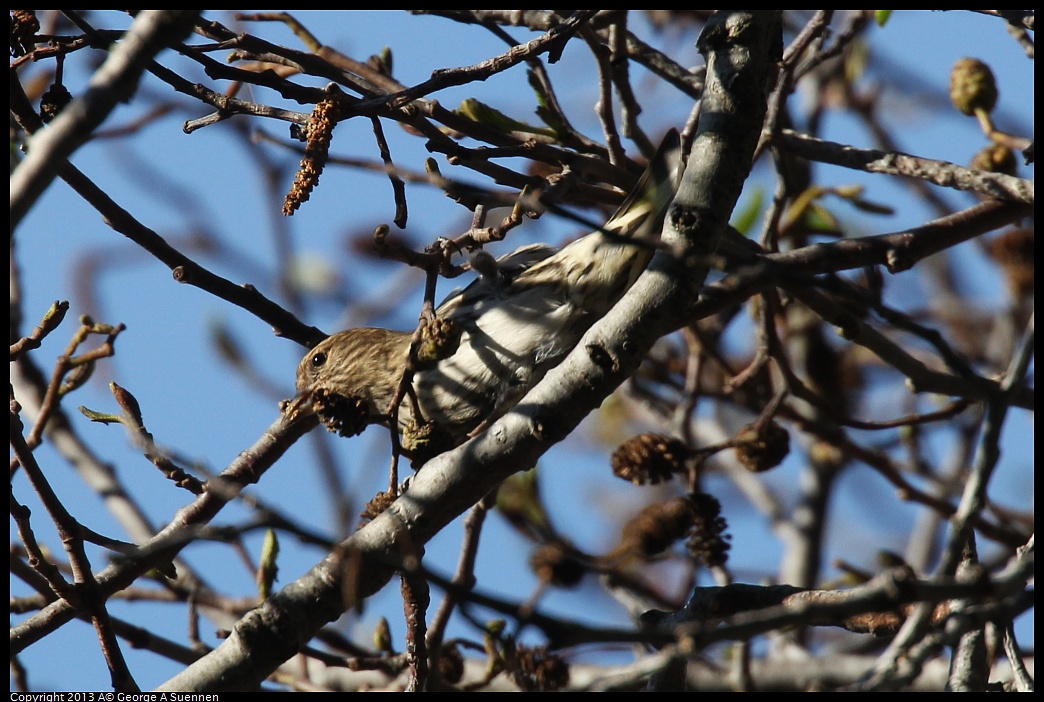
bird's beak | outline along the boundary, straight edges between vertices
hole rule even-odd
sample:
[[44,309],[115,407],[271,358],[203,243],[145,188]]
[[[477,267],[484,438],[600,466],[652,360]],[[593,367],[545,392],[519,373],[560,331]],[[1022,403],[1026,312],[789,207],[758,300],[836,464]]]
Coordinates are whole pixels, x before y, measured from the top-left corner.
[[314,409],[312,401],[313,389],[307,388],[299,393],[294,397],[288,400],[283,401],[281,408],[282,413],[287,419],[291,421],[303,416],[309,415],[314,413]]

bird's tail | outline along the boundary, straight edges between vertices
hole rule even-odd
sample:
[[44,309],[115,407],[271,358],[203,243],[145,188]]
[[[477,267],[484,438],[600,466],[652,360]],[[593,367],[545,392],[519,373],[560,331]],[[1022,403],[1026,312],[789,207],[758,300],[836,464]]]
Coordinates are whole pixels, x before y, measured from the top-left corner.
[[645,268],[656,249],[664,219],[675,194],[680,160],[680,139],[677,131],[672,129],[665,137],[636,186],[603,227],[569,244],[554,257],[558,262],[547,261],[547,265],[560,265],[564,270],[573,304],[586,312],[601,315],[614,305],[632,285]]
[[677,182],[680,176],[680,137],[678,131],[672,128],[667,132],[638,182],[623,202],[602,228],[610,234],[642,239],[658,237],[663,219],[677,189]]

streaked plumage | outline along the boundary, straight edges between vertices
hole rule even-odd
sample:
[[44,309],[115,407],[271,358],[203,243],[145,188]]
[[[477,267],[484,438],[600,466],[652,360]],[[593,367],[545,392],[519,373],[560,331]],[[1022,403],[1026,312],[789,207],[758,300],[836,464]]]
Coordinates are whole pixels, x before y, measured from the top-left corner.
[[[653,252],[651,246],[628,243],[626,237],[655,238],[659,233],[664,215],[674,193],[674,174],[678,137],[672,131],[634,191],[601,230],[590,233],[557,251],[547,246],[526,246],[497,260],[496,266],[483,266],[483,276],[445,300],[436,310],[436,318],[456,323],[462,332],[459,344],[450,356],[414,374],[413,385],[424,422],[434,422],[435,443],[443,449],[460,442],[477,426],[511,407],[576,345],[587,329],[619,300],[644,269]],[[365,415],[362,425],[386,418],[408,360],[412,333],[360,327],[333,334],[307,353],[297,371],[299,399],[313,398],[314,407],[327,427],[343,434],[357,433],[363,427],[354,420],[343,422],[341,398],[346,398]],[[408,397],[400,405],[399,422],[402,429],[416,427]]]

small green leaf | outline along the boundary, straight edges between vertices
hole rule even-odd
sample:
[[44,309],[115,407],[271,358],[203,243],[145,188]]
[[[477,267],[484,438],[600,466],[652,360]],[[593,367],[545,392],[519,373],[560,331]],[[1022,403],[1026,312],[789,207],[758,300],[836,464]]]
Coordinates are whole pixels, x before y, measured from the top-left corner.
[[279,546],[277,534],[273,529],[269,528],[265,534],[257,577],[257,581],[259,588],[259,593],[262,600],[266,600],[270,595],[278,572],[277,559],[279,551]]
[[89,409],[84,406],[79,406],[78,409],[83,415],[93,422],[98,422],[106,424],[117,423],[124,423],[124,418],[123,417],[111,414],[99,412]]
[[746,235],[751,231],[761,214],[763,208],[764,198],[764,190],[760,188],[755,188],[746,205],[742,205],[733,223],[734,228]]
[[817,203],[811,203],[805,211],[804,223],[808,230],[814,232],[835,232],[839,230],[840,224],[838,220],[829,209]]
[[474,98],[467,98],[455,112],[463,116],[476,121],[505,133],[512,132],[519,132],[535,134],[545,136],[554,137],[555,133],[550,129],[538,127],[513,119],[496,109]]
[[390,654],[395,652],[392,646],[392,639],[389,622],[383,615],[379,620],[374,630],[373,637],[374,645],[376,649],[384,653]]

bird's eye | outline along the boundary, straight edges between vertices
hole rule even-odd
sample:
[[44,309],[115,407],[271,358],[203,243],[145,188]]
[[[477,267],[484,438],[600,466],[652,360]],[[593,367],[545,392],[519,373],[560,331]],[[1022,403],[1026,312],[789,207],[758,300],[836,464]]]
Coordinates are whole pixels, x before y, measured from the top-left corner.
[[327,359],[327,354],[324,352],[316,352],[311,358],[311,364],[313,368],[318,368],[324,365]]

